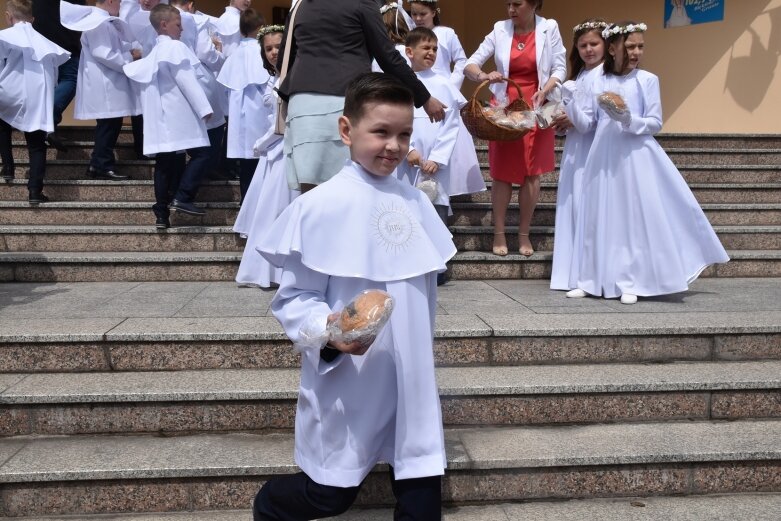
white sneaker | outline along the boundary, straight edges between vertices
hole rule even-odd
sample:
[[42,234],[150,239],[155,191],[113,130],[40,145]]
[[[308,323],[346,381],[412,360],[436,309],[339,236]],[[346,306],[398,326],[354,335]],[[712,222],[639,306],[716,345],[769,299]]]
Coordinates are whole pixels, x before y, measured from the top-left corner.
[[631,305],[636,303],[638,299],[639,298],[635,295],[627,293],[623,293],[620,298],[620,302],[623,304]]
[[587,294],[584,290],[577,288],[567,292],[566,295],[567,298],[583,298],[587,296]]

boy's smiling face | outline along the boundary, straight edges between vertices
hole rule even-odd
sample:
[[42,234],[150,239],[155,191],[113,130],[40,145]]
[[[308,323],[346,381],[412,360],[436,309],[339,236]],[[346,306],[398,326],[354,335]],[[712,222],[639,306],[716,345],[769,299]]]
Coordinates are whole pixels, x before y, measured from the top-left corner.
[[377,176],[389,176],[408,153],[413,121],[413,109],[411,105],[377,102],[368,102],[363,107],[363,115],[355,122],[344,116],[339,117],[339,128],[341,139],[350,149],[352,159],[370,173]]

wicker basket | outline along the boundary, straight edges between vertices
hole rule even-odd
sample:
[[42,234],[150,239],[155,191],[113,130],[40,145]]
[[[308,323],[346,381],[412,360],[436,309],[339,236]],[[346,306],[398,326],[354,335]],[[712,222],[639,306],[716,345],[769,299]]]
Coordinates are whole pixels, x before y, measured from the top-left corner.
[[[466,127],[473,136],[481,139],[493,141],[510,141],[519,139],[527,133],[530,129],[517,129],[500,126],[486,117],[477,98],[478,91],[487,86],[490,82],[486,80],[479,85],[468,102],[461,110],[462,119]],[[508,78],[502,79],[512,84],[516,89],[519,95],[518,99],[510,103],[506,108],[507,111],[526,111],[530,110],[529,105],[524,101],[521,89],[516,82]]]

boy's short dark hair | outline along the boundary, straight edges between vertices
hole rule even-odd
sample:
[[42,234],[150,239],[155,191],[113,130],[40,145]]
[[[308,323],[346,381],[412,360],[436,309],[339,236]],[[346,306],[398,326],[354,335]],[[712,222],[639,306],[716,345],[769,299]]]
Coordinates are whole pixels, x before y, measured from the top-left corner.
[[239,21],[239,29],[242,36],[246,37],[258,30],[261,26],[265,25],[265,20],[262,14],[252,8],[249,8],[241,13]]
[[149,19],[152,26],[158,33],[162,22],[169,20],[172,16],[180,17],[179,11],[174,7],[170,5],[161,3],[154,7],[150,12]]
[[416,27],[407,34],[405,41],[405,47],[414,47],[423,42],[428,41],[438,42],[438,38],[432,29],[420,26],[422,27]]
[[6,9],[17,21],[33,21],[32,6],[32,0],[7,0],[6,5]]
[[351,120],[353,124],[363,117],[366,104],[374,102],[403,105],[412,107],[414,103],[413,92],[392,74],[371,72],[359,75],[350,82],[346,90],[343,115]]

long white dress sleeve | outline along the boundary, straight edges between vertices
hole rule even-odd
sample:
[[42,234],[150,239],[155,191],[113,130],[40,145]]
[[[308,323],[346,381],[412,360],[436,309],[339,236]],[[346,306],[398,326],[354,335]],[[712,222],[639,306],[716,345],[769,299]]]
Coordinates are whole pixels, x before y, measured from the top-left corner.
[[467,58],[461,43],[455,31],[451,28],[443,26],[435,26],[433,30],[437,36],[438,40],[438,51],[436,61],[433,67],[434,71],[449,78],[452,84],[459,90],[464,82],[464,75],[463,70],[467,62]]

